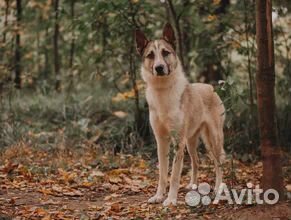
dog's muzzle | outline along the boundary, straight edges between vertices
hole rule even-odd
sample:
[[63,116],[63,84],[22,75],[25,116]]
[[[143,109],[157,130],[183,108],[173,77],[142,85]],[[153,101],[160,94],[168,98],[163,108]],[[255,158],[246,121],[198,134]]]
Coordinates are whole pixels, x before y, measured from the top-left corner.
[[159,65],[155,67],[155,70],[158,76],[163,76],[168,74],[165,73],[165,69],[163,65]]

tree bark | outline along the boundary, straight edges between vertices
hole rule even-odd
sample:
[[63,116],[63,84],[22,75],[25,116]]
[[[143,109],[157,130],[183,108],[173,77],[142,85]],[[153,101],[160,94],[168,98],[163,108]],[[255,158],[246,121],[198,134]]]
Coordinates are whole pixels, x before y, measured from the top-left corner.
[[[252,49],[250,46],[250,24],[254,22],[250,20],[252,19],[250,17],[249,11],[254,8],[254,4],[253,3],[246,0],[243,0],[244,4],[244,8],[245,32],[247,52],[247,67],[249,83],[249,109],[250,113],[249,118],[248,134],[249,138],[252,143],[255,143],[254,136],[254,130],[257,130],[257,121],[254,103],[254,91],[253,87],[254,83],[251,63],[252,55]],[[252,7],[249,6],[251,5]]]
[[[203,71],[200,72],[198,77],[198,81],[206,83],[215,84],[220,80],[223,79],[223,67],[220,59],[215,59],[213,60],[209,60],[203,67]],[[220,17],[220,16],[224,16],[230,4],[230,0],[221,0],[219,3],[218,7],[215,9],[214,13],[218,18],[218,25],[216,28],[216,34],[219,34],[225,32],[225,25]],[[204,6],[200,8],[200,15],[202,15],[209,14],[209,10],[205,11],[205,10]],[[208,37],[206,37],[202,36],[204,42],[205,41],[212,40]],[[219,41],[223,42],[222,35],[221,35],[218,40]]]
[[253,113],[253,106],[254,102],[253,97],[253,81],[251,67],[251,58],[249,42],[249,18],[248,13],[247,0],[244,0],[244,4],[245,20],[245,34],[247,45],[247,58],[248,62],[247,67],[248,71],[249,83],[249,93],[250,107],[250,111],[252,115]]
[[[174,6],[172,2],[172,0],[167,0],[167,5],[169,12],[168,14],[170,14],[174,23],[174,26],[176,30],[177,44],[177,48],[178,54],[180,58],[183,69],[185,69],[184,57],[183,48],[183,42],[181,29],[179,23],[179,18],[176,13]],[[184,74],[188,75],[190,74],[186,73]]]
[[20,43],[21,39],[20,31],[21,27],[21,23],[22,9],[21,0],[17,0],[16,3],[16,20],[17,32],[15,38],[15,77],[14,79],[15,87],[19,89],[21,88],[21,47]]
[[59,9],[58,11],[59,4],[59,0],[54,0],[54,12],[55,18],[54,16],[55,21],[54,30],[53,42],[54,50],[54,69],[56,80],[55,88],[57,92],[61,90],[61,81],[60,72],[59,53],[58,43],[59,35]]
[[[36,48],[37,54],[36,61],[37,65],[36,63],[37,68],[35,69],[37,69],[37,73],[40,74],[41,70],[41,60],[40,56],[41,58],[40,47],[40,32],[37,28],[36,35]],[[42,21],[39,17],[38,19],[40,23]]]
[[74,22],[75,16],[75,0],[71,0],[71,11],[72,27],[72,38],[71,43],[70,54],[69,67],[71,70],[72,71],[74,59],[75,47],[75,20]]
[[277,190],[280,195],[280,199],[283,199],[283,181],[281,159],[281,150],[277,143],[277,136],[275,116],[275,95],[274,91],[275,81],[274,48],[272,24],[272,0],[256,0],[256,29],[257,37],[256,35],[257,47],[257,73],[256,77],[257,91],[258,113],[260,137],[260,141],[263,164],[263,175],[262,179],[263,189],[266,190],[271,188]]
[[5,10],[4,25],[3,39],[2,42],[5,43],[6,43],[6,31],[7,31],[6,29],[8,25],[8,21],[9,5],[9,0],[5,0],[5,6],[6,4]]
[[[135,121],[137,130],[139,130],[141,122],[141,111],[139,103],[139,92],[137,83],[137,79],[136,66],[134,53],[135,49],[135,44],[134,31],[133,29],[130,45],[131,45],[129,49],[129,64],[130,76],[132,84],[133,89],[135,94]],[[131,21],[135,28],[136,26],[137,28],[136,18],[135,18],[137,11],[134,11],[133,4],[130,2],[131,20]]]
[[50,72],[49,57],[49,52],[47,46],[47,36],[49,36],[49,27],[47,26],[45,30],[46,35],[44,36],[46,36],[45,40],[44,53],[45,58],[44,63],[44,68],[43,73],[46,80],[48,77],[48,73]]

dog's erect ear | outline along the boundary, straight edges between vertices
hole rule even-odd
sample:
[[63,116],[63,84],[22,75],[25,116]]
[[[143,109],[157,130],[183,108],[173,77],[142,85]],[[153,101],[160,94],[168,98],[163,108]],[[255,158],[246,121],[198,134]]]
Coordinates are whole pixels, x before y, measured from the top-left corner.
[[148,41],[143,32],[137,29],[135,32],[135,36],[136,44],[137,51],[142,57],[145,47],[147,46],[148,42]]
[[176,40],[174,31],[170,23],[168,23],[164,26],[163,33],[163,39],[165,40],[172,45],[175,50],[176,43]]

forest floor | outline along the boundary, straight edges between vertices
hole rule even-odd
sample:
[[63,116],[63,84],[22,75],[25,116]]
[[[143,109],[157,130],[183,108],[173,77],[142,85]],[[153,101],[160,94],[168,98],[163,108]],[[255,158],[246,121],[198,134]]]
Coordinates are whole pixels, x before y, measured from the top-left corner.
[[[84,143],[84,148],[77,150],[53,150],[37,149],[26,143],[20,143],[1,151],[0,162],[0,219],[122,219],[291,219],[291,204],[289,200],[273,205],[262,206],[256,205],[230,205],[224,202],[218,204],[202,205],[191,207],[185,203],[186,186],[189,180],[189,175],[186,175],[189,169],[189,162],[187,156],[181,182],[182,186],[179,192],[179,201],[176,207],[164,207],[160,204],[147,204],[147,199],[155,193],[157,182],[157,167],[140,156],[103,154],[97,147],[87,147]],[[263,166],[259,161],[255,164],[244,164],[236,160],[232,161],[228,160],[224,166],[224,180],[227,185],[237,189],[246,188],[246,184],[250,182],[255,185],[259,183]],[[206,182],[213,185],[215,176],[212,162],[203,156],[200,162],[201,166],[199,170],[199,182]],[[284,163],[284,173],[288,173],[285,177],[285,184],[288,192],[291,186],[290,173],[291,160],[289,156]]]

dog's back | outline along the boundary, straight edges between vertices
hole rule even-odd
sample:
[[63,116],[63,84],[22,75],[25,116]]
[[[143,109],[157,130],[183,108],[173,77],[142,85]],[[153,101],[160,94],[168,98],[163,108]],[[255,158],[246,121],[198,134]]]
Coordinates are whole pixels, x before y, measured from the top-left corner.
[[214,90],[213,86],[209,85],[210,84],[198,83],[195,83],[191,84],[193,91],[201,96],[205,109],[214,117],[218,117],[221,122],[223,123],[225,118],[225,109],[222,101],[215,91]]

